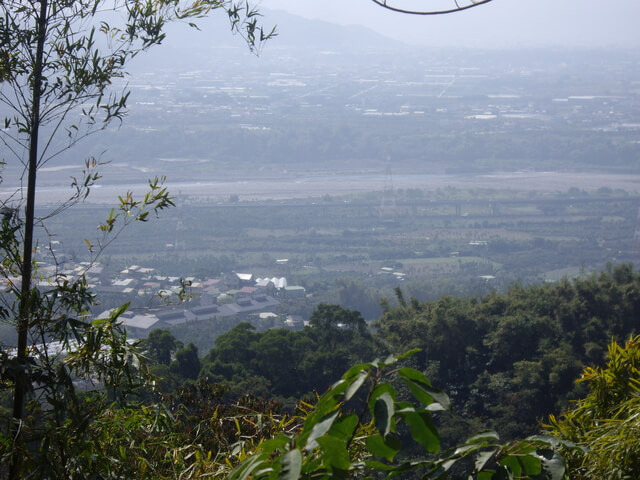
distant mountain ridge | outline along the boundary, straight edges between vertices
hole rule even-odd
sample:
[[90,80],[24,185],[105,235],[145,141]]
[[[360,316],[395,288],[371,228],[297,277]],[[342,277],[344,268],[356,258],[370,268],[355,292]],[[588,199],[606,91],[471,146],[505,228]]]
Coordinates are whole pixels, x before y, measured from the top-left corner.
[[[311,20],[282,11],[263,9],[261,21],[266,29],[276,26],[277,36],[267,42],[260,55],[267,58],[279,55],[282,50],[303,50],[306,55],[321,53],[338,53],[345,54],[356,53],[391,52],[407,46],[399,41],[386,37],[368,28],[356,25],[343,26],[320,20]],[[167,29],[167,36],[163,44],[140,56],[135,62],[134,69],[143,68],[169,66],[179,68],[189,63],[200,64],[195,58],[210,58],[215,52],[215,58],[227,60],[231,58],[241,58],[251,54],[240,34],[232,34],[229,23],[223,12],[214,12],[208,17],[196,21],[199,31],[184,24],[172,25]]]
[[391,50],[407,46],[401,42],[384,36],[368,28],[357,25],[350,25],[344,26],[320,20],[312,20],[293,15],[283,11],[267,11],[263,14],[266,21],[275,20],[278,26],[279,38],[273,40],[274,46],[299,47],[323,51],[332,50],[342,51],[349,50],[353,51]]

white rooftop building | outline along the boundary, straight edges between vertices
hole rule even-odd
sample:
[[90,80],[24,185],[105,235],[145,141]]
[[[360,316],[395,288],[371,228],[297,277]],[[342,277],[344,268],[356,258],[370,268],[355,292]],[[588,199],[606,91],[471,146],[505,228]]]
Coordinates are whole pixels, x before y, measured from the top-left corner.
[[260,287],[268,287],[271,283],[277,289],[282,289],[288,286],[287,282],[286,277],[274,277],[272,278],[257,278],[255,286]]

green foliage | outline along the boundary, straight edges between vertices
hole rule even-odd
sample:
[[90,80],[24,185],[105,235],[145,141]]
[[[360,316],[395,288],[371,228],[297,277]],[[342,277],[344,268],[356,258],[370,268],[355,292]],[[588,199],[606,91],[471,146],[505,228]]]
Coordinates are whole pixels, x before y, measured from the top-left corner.
[[181,376],[182,378],[193,379],[197,379],[201,366],[198,354],[198,348],[193,344],[191,343],[184,348],[177,350],[174,361],[170,364],[170,369]]
[[173,354],[177,348],[176,340],[171,333],[163,329],[154,329],[148,336],[144,342],[144,347],[147,354],[151,360],[157,363],[165,365],[169,365]]
[[[3,447],[0,456],[8,465],[11,455],[19,454],[21,461],[21,472],[30,472],[36,478],[69,478],[75,469],[67,460],[75,456],[78,445],[92,441],[89,425],[104,414],[103,410],[110,405],[124,405],[127,397],[144,383],[145,363],[136,346],[128,342],[118,320],[126,305],[115,311],[107,318],[91,321],[77,320],[78,310],[64,310],[57,315],[43,307],[58,305],[53,302],[39,305],[42,320],[34,328],[49,338],[49,343],[31,345],[25,366],[5,351],[2,352],[0,375],[2,391],[12,390],[19,375],[29,379],[28,401],[25,415],[20,424],[22,442],[14,442],[10,431],[3,430],[0,436]],[[63,295],[65,304],[75,304],[76,309],[84,306],[86,291],[73,292],[68,288],[48,292],[50,296]]]
[[[496,432],[484,432],[474,436],[456,448],[441,453],[439,434],[432,420],[432,414],[449,408],[449,399],[445,393],[433,387],[423,374],[412,368],[398,368],[398,362],[415,352],[398,357],[390,356],[383,361],[378,360],[352,367],[321,397],[306,417],[300,431],[289,435],[281,434],[260,444],[255,453],[237,466],[228,478],[232,480],[288,478],[388,478],[415,473],[426,479],[449,479],[454,468],[463,468],[470,478],[486,479],[509,478],[547,478],[556,480],[566,478],[563,460],[553,449],[561,442],[551,437],[535,437],[510,445],[500,445]],[[406,454],[410,440],[401,432],[407,430],[413,443],[420,447],[421,453],[410,459]],[[400,380],[411,392],[410,400],[400,400],[398,390],[394,386]]]
[[242,323],[216,339],[215,346],[203,360],[201,375],[211,379],[229,381],[235,384],[250,379],[262,379],[257,385],[268,384],[271,395],[300,398],[309,392],[325,390],[351,364],[373,356],[374,342],[365,322],[360,313],[335,305],[320,304],[311,316],[311,327],[298,331],[278,329],[256,332],[250,324]]
[[318,340],[324,348],[334,350],[339,344],[351,343],[356,336],[364,338],[368,338],[369,334],[366,323],[359,312],[353,310],[349,310],[336,305],[319,304],[310,317],[310,324],[315,329],[314,333],[318,336]]
[[[392,351],[409,348],[421,348],[422,352],[413,357],[414,366],[450,391],[457,410],[465,419],[477,419],[511,439],[535,432],[540,418],[568,407],[570,399],[578,398],[584,391],[584,385],[574,383],[585,363],[601,361],[605,347],[611,337],[620,340],[636,330],[635,322],[640,314],[640,276],[628,265],[622,265],[586,278],[528,287],[515,285],[505,294],[494,293],[481,297],[452,298],[445,297],[433,302],[400,302],[396,308],[388,308],[378,322],[376,336]],[[458,440],[466,433],[461,429],[455,436]]]
[[[72,454],[76,435],[84,439],[84,429],[100,414],[100,410],[113,401],[122,406],[130,395],[148,379],[145,361],[136,345],[129,342],[119,319],[129,304],[113,310],[107,318],[91,319],[89,313],[96,302],[83,276],[71,280],[60,273],[46,279],[47,287],[33,287],[24,275],[24,260],[21,254],[21,233],[26,226],[25,220],[13,214],[4,216],[0,246],[3,256],[1,274],[10,281],[4,297],[5,305],[0,312],[3,321],[13,323],[26,346],[3,350],[0,359],[0,390],[3,395],[13,391],[14,403],[13,419],[6,421],[10,427],[3,434],[9,447],[1,453],[13,467],[11,474],[15,479],[19,472],[32,470],[45,477],[50,475],[64,477],[69,475],[63,459]],[[111,226],[121,230],[134,221],[144,221],[144,213],[157,207],[165,208],[168,194],[164,190],[157,196],[153,188],[143,203],[129,207],[136,213],[130,217],[115,218]],[[101,244],[97,254],[118,235],[114,235]],[[37,450],[26,445],[41,444]],[[16,277],[20,278],[20,282],[11,281]]]
[[604,367],[586,367],[579,381],[588,383],[590,391],[587,396],[579,400],[576,405],[559,417],[551,416],[547,427],[552,434],[572,442],[584,448],[565,452],[571,477],[575,480],[601,478],[616,480],[635,478],[640,470],[640,336],[633,336],[622,346],[614,341],[609,345],[607,362]]
[[342,307],[359,311],[366,319],[372,319],[377,318],[380,314],[380,309],[378,303],[378,292],[370,290],[363,281],[350,278],[340,278],[335,281],[338,287],[339,303]]
[[609,337],[622,338],[634,329],[632,320],[640,311],[640,303],[633,293],[640,287],[640,279],[630,266],[620,266],[591,277],[530,287],[515,285],[507,293],[463,298],[444,297],[435,302],[420,302],[413,298],[388,307],[372,333],[357,312],[330,305],[320,305],[311,317],[311,327],[297,332],[283,331],[255,332],[248,323],[218,337],[216,345],[202,361],[201,376],[212,380],[229,382],[237,392],[254,385],[261,394],[300,398],[311,391],[323,391],[349,365],[386,352],[410,348],[421,348],[420,352],[410,358],[411,366],[422,372],[449,391],[456,411],[440,422],[444,445],[449,446],[461,442],[471,430],[483,425],[501,432],[502,438],[513,439],[538,432],[539,419],[566,408],[571,400],[583,396],[584,384],[573,384],[585,364],[601,357]]
[[[14,160],[24,166],[27,180],[24,215],[21,208],[4,212],[0,242],[3,257],[1,273],[9,285],[6,305],[0,309],[1,320],[15,322],[18,340],[14,355],[1,351],[1,390],[12,390],[14,398],[10,428],[2,434],[2,457],[10,466],[9,477],[15,479],[27,475],[46,478],[89,478],[72,460],[83,451],[76,440],[83,439],[93,420],[99,418],[107,400],[123,404],[145,370],[139,351],[130,345],[117,319],[127,306],[117,309],[108,319],[86,320],[94,301],[83,277],[73,281],[58,273],[47,280],[52,287],[41,290],[34,287],[34,227],[44,221],[35,217],[37,170],[81,139],[124,117],[129,92],[114,93],[111,82],[125,75],[128,62],[139,53],[162,42],[167,21],[198,18],[217,8],[227,12],[233,31],[243,33],[252,50],[275,33],[263,31],[257,22],[258,13],[245,2],[210,0],[184,1],[163,0],[143,2],[94,0],[78,1],[44,0],[33,2],[7,0],[0,3],[0,103],[6,108],[0,140]],[[92,242],[85,240],[95,258],[130,223],[147,221],[150,212],[156,213],[174,205],[161,179],[150,180],[148,194],[136,201],[131,192],[119,198],[119,205],[99,228],[104,233],[95,252]],[[96,168],[102,164],[93,158],[86,161],[82,179],[71,181],[75,193],[48,215],[54,215],[85,199],[99,177]],[[178,371],[193,372],[193,351],[187,351],[177,358]],[[80,394],[74,382],[87,382],[90,393]],[[22,196],[16,204],[22,206]]]
[[[261,440],[271,438],[281,432],[294,431],[298,420],[279,414],[276,403],[261,400],[248,396],[232,400],[224,398],[227,392],[220,386],[201,381],[177,389],[173,394],[164,398],[161,404],[144,405],[134,404],[120,406],[89,396],[81,404],[86,421],[82,423],[68,421],[57,427],[38,443],[38,455],[26,461],[24,478],[67,478],[80,479],[93,478],[112,479],[131,478],[148,480],[165,479],[198,479],[212,476],[218,478],[226,476],[236,464],[250,453]],[[12,445],[7,437],[1,436],[0,451],[4,459]]]

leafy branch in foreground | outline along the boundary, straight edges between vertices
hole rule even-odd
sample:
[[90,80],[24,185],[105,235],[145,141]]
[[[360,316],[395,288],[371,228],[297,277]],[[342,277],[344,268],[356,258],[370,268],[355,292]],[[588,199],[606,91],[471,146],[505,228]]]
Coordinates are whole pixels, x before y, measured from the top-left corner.
[[156,215],[161,211],[171,207],[175,206],[173,199],[164,185],[166,177],[157,177],[148,181],[149,189],[142,199],[135,200],[134,193],[130,191],[125,194],[127,195],[118,197],[119,203],[116,208],[111,209],[107,218],[98,228],[102,234],[96,245],[87,239],[85,241],[91,253],[95,253],[96,257],[110,244],[115,241],[122,232],[134,222],[144,222],[148,221],[150,212]]
[[378,5],[388,10],[399,13],[413,15],[420,15],[424,16],[431,15],[441,15],[455,13],[489,3],[493,0],[468,0],[464,1],[458,0],[447,1],[443,0],[422,0],[422,2],[409,2],[401,0],[370,0]]
[[[15,307],[10,315],[15,322],[18,339],[15,363],[22,373],[13,377],[13,415],[12,430],[17,452],[10,461],[10,478],[20,478],[23,443],[21,438],[27,397],[35,378],[31,376],[31,359],[28,344],[30,335],[45,345],[50,341],[46,334],[41,334],[49,323],[49,317],[39,317],[39,310],[58,308],[48,304],[49,299],[33,286],[34,266],[34,228],[38,220],[35,211],[38,172],[46,163],[59,156],[85,137],[104,128],[113,121],[122,121],[127,109],[128,90],[118,92],[112,83],[125,75],[128,62],[137,55],[164,40],[166,25],[172,21],[186,21],[202,17],[219,8],[228,14],[232,31],[242,34],[253,51],[276,32],[263,31],[258,22],[259,14],[246,1],[220,0],[152,0],[144,1],[122,0],[41,0],[35,1],[5,0],[0,3],[0,103],[3,107],[4,128],[0,129],[0,144],[14,161],[22,165],[27,188],[17,188],[11,205],[21,217],[13,234],[18,241],[18,246],[8,244],[19,280],[20,290],[14,289]],[[171,204],[163,188],[152,182],[152,196],[137,204],[128,196],[121,200],[121,207],[136,220],[146,221],[147,207],[158,210]],[[84,181],[74,183],[77,192],[56,211],[82,200],[98,177],[92,170],[97,164],[87,164]],[[73,284],[84,292],[87,288],[81,281]],[[54,283],[67,287],[66,280],[56,279]]]
[[579,382],[588,382],[591,391],[587,396],[577,402],[575,406],[560,417],[551,416],[547,427],[552,434],[560,438],[573,442],[583,448],[564,451],[572,478],[578,480],[605,478],[613,480],[635,478],[640,470],[640,335],[631,336],[623,347],[614,341],[609,345],[607,363],[605,367],[586,367]]
[[0,431],[0,458],[6,466],[16,457],[20,457],[20,468],[10,472],[21,479],[28,472],[33,478],[72,478],[72,463],[75,441],[88,435],[88,427],[107,405],[126,405],[126,398],[144,383],[147,377],[145,360],[135,345],[127,341],[126,333],[122,328],[118,317],[127,309],[127,304],[112,312],[109,317],[89,321],[83,318],[92,297],[83,281],[61,283],[41,294],[34,313],[40,320],[30,328],[34,342],[28,347],[26,361],[18,362],[14,351],[3,350],[0,365],[0,392],[11,391],[19,377],[28,377],[26,414],[20,423],[21,442],[16,442],[10,429]]
[[[523,478],[560,480],[566,478],[566,470],[563,459],[556,451],[561,442],[566,448],[574,448],[567,442],[562,442],[550,436],[535,436],[513,444],[503,445],[495,432],[484,432],[474,435],[458,447],[442,452],[439,435],[432,419],[433,414],[450,408],[449,398],[444,392],[432,386],[427,378],[416,369],[399,367],[399,362],[416,351],[412,351],[403,355],[354,366],[320,398],[305,420],[300,432],[292,435],[281,434],[260,444],[255,454],[246,459],[228,476],[232,480],[260,479],[337,478],[365,477],[390,478],[412,471],[427,479],[444,479],[463,471],[471,478],[482,480]],[[408,390],[411,401],[400,399],[400,391],[392,386],[398,382]],[[407,451],[418,445],[423,454],[409,457]]]

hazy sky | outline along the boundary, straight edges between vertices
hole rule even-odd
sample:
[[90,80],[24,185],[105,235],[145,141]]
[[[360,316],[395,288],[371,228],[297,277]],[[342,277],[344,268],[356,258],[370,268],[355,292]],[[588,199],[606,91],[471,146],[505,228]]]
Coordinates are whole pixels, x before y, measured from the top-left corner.
[[[359,24],[367,26],[381,33],[408,43],[430,45],[494,47],[545,46],[623,46],[636,48],[640,46],[640,0],[496,0],[486,5],[451,15],[430,17],[409,16],[390,12],[376,5],[370,0],[264,0],[261,6],[271,9],[282,9],[298,15],[344,24]],[[428,4],[438,0],[388,0],[395,5]]]

